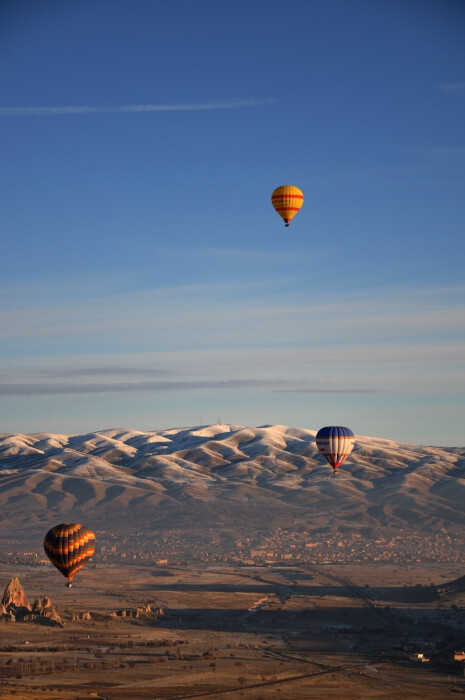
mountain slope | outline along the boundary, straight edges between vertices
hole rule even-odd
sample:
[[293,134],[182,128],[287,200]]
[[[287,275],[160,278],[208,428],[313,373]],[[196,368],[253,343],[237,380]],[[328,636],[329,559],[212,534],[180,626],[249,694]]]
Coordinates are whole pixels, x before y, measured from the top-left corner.
[[83,435],[32,434],[28,435],[0,434],[0,534],[5,537],[13,528],[19,531],[65,520],[85,520],[88,525],[105,518],[113,528],[172,522],[189,528],[193,522],[215,527],[232,527],[245,519],[273,524],[273,520],[304,523],[311,530],[359,528],[367,532],[393,531],[400,528],[459,531],[465,524],[465,448],[445,448],[411,445],[378,438],[357,436],[355,449],[335,476],[318,452],[315,441],[316,431],[276,425],[254,428],[220,424],[208,426],[147,432],[124,429],[105,430]]

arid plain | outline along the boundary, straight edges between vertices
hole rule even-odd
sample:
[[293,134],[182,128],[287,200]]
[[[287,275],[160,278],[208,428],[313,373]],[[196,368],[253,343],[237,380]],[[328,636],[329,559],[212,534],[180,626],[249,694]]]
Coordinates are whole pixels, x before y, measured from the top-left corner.
[[464,638],[465,612],[465,585],[459,579],[460,567],[447,565],[396,567],[390,565],[281,567],[160,567],[133,565],[98,567],[91,564],[68,590],[58,572],[45,566],[1,566],[0,583],[5,585],[16,574],[30,599],[46,592],[62,618],[64,627],[1,621],[0,672],[2,698],[75,700],[96,697],[120,700],[131,698],[320,698],[421,698],[442,699],[452,692],[465,694],[465,685],[460,666],[453,660],[454,642]]

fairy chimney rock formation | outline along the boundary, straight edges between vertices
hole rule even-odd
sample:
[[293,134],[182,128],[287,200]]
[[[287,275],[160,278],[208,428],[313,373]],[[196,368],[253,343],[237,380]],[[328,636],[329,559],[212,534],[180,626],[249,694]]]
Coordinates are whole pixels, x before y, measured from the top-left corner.
[[42,597],[35,600],[31,610],[32,614],[31,619],[35,618],[32,616],[38,616],[34,619],[40,618],[43,622],[45,617],[49,622],[59,626],[63,626],[61,618],[53,606],[50,599],[46,594]]
[[37,615],[40,615],[46,617],[50,617],[55,611],[52,605],[50,598],[46,595],[41,598],[37,598],[34,602],[32,608],[32,612]]
[[7,621],[16,622],[23,622],[34,621],[43,624],[55,626],[63,626],[62,620],[53,606],[49,597],[45,595],[41,598],[36,599],[32,606],[29,602],[22,586],[18,578],[14,577],[8,584],[3,595],[0,605],[0,616]]
[[7,611],[12,606],[15,608],[25,608],[30,611],[31,607],[23,588],[18,578],[14,576],[10,581],[5,589],[1,603]]

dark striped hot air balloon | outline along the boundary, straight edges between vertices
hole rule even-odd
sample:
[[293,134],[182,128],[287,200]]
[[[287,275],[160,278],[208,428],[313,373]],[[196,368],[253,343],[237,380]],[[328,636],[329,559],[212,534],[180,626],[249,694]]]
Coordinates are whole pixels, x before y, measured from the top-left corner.
[[68,580],[67,585],[70,588],[72,580],[76,573],[85,565],[86,561],[92,557],[95,547],[95,536],[93,532],[82,524],[76,523],[62,523],[50,529],[47,533],[44,539],[44,546],[45,552],[52,563]]
[[303,193],[299,188],[292,185],[285,185],[277,188],[272,192],[271,201],[273,206],[279,215],[283,218],[286,227],[289,226],[290,221],[298,212],[302,206],[304,201],[304,197]]
[[344,461],[348,455],[352,452],[355,442],[355,438],[354,434],[349,428],[341,426],[327,426],[320,429],[316,436],[316,443],[320,452],[331,465],[335,474],[337,469]]

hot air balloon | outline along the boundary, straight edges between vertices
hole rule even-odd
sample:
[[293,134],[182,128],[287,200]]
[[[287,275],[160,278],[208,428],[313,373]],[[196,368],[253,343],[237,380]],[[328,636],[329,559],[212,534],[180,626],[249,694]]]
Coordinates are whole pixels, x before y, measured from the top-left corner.
[[304,197],[303,193],[299,188],[292,185],[283,185],[274,190],[271,197],[271,201],[273,206],[279,215],[283,218],[286,227],[288,227],[291,220],[298,212],[302,206],[304,201]]
[[95,535],[91,530],[79,523],[62,523],[50,529],[47,533],[44,539],[44,546],[45,552],[53,565],[68,579],[67,586],[71,588],[73,576],[83,567],[86,561],[92,557],[95,547]]
[[322,428],[317,432],[316,439],[317,446],[320,452],[332,466],[334,473],[352,451],[354,446],[355,440],[354,434],[349,428],[341,426],[328,426]]

